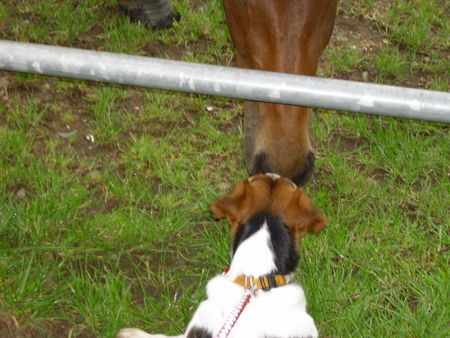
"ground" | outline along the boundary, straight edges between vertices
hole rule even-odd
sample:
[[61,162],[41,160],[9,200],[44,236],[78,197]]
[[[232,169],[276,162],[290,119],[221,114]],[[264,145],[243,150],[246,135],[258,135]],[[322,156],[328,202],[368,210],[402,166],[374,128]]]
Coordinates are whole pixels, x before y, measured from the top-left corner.
[[[242,153],[242,103],[236,100],[13,73],[0,72],[0,337],[79,337],[114,336],[120,327],[137,326],[152,331],[181,332],[204,293],[205,282],[229,263],[227,224],[215,221],[209,211],[209,203],[246,175]],[[301,267],[298,278],[305,287],[309,308],[323,336],[448,336],[448,255],[449,145],[448,125],[316,109],[314,123],[317,164],[313,178],[306,189],[317,207],[330,219],[330,227],[317,236],[306,238],[301,248]],[[130,23],[118,10],[114,0],[93,1],[29,0],[20,2],[8,1],[0,4],[0,38],[224,65],[234,65],[234,54],[219,1],[173,1],[183,16],[181,22],[166,32],[150,32],[143,26]],[[319,76],[447,91],[449,84],[449,37],[448,8],[445,1],[346,1],[340,2],[334,35],[320,62]]]

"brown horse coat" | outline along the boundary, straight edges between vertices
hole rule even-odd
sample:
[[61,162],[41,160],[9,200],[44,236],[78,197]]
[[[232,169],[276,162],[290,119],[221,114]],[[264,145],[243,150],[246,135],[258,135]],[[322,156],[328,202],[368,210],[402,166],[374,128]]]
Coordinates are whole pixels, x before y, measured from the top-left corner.
[[[237,50],[237,63],[239,67],[307,75],[315,75],[320,55],[328,43],[333,29],[336,12],[337,0],[223,0],[230,33]],[[246,107],[244,128],[245,134],[245,158],[250,175],[262,172],[271,172],[292,178],[296,183],[303,185],[311,175],[314,159],[309,129],[311,117],[310,108],[259,102],[247,102]]]

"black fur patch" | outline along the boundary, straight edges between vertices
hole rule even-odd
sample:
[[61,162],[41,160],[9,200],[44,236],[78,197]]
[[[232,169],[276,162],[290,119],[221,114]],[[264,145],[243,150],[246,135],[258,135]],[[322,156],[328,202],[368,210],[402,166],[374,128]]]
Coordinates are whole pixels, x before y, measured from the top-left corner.
[[293,182],[294,182],[299,186],[304,186],[307,182],[311,176],[313,171],[315,161],[315,157],[314,153],[310,152],[307,157],[305,165],[303,169],[296,175],[292,178]]
[[212,334],[208,332],[203,328],[195,327],[194,327],[190,329],[187,335],[187,338],[212,338]]
[[267,163],[267,154],[264,152],[260,153],[258,153],[255,157],[253,164],[250,171],[250,175],[254,175],[259,173],[263,173],[272,172],[268,166]]
[[271,215],[268,213],[264,212],[254,216],[244,225],[237,231],[233,244],[233,255],[241,244],[259,230],[261,229],[265,220],[270,234],[270,244],[274,255],[276,271],[271,271],[278,274],[287,274],[295,271],[299,258],[294,239],[289,231],[280,218]]

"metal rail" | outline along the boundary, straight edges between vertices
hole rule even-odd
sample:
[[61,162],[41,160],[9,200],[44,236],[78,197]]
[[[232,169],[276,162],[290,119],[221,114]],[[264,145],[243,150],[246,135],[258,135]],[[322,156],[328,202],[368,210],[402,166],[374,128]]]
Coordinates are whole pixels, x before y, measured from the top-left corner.
[[112,83],[236,98],[258,101],[315,107],[407,118],[450,123],[450,93],[415,89],[358,82],[244,69],[183,62],[145,57],[35,44],[0,40],[0,69],[5,70]]

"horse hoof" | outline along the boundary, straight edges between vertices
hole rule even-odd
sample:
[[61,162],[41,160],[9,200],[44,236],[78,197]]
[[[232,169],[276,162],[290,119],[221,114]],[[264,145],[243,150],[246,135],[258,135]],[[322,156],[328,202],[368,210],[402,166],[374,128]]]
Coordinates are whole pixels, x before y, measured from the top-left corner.
[[179,21],[180,17],[179,13],[177,12],[167,0],[119,0],[118,3],[120,8],[130,17],[133,22],[141,22],[151,29],[163,29],[171,27],[175,21]]

